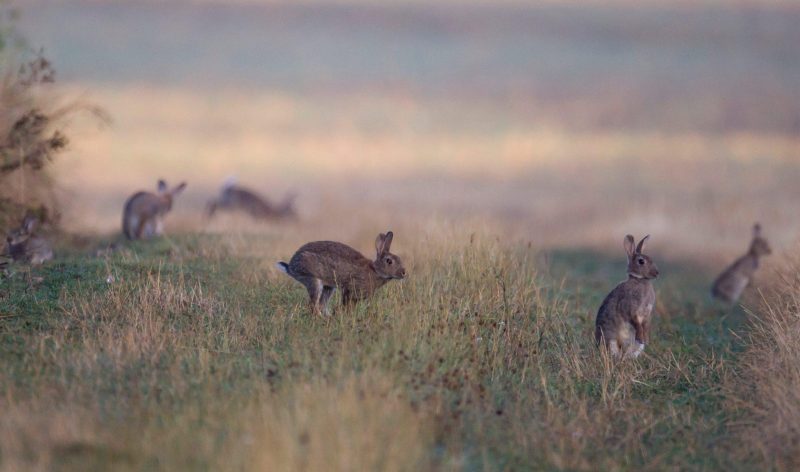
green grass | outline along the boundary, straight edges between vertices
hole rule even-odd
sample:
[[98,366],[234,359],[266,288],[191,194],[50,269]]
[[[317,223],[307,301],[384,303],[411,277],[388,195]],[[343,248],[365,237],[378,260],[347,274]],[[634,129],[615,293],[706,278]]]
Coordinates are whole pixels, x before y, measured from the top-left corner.
[[387,285],[374,299],[326,320],[309,316],[302,287],[269,268],[278,256],[269,237],[251,237],[234,246],[222,236],[186,236],[124,246],[107,257],[86,257],[86,252],[68,251],[52,264],[29,270],[19,267],[0,284],[0,468],[83,470],[251,470],[256,469],[371,470],[590,470],[669,469],[692,470],[750,470],[767,466],[733,459],[741,446],[730,427],[741,415],[729,406],[723,383],[735,364],[745,314],[713,304],[706,293],[710,275],[682,261],[662,261],[653,342],[642,359],[614,365],[593,346],[593,318],[603,296],[624,276],[624,259],[579,249],[538,253],[524,246],[502,245],[487,239],[430,253],[406,281]]

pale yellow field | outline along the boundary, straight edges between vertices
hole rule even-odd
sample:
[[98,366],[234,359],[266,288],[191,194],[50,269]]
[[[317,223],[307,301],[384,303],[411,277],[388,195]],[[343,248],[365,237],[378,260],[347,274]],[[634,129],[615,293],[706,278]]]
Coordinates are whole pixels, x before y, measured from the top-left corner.
[[534,241],[539,247],[588,246],[616,249],[624,232],[651,233],[660,253],[672,255],[704,255],[708,261],[742,251],[753,221],[759,220],[778,248],[792,243],[800,232],[795,209],[800,197],[798,185],[800,140],[787,136],[740,134],[662,134],[655,132],[579,131],[557,126],[504,119],[502,109],[471,108],[469,104],[429,103],[397,96],[311,97],[223,91],[208,95],[178,90],[137,87],[105,88],[86,86],[84,95],[75,87],[65,88],[64,96],[79,96],[104,108],[114,119],[108,126],[86,117],[73,119],[74,147],[53,168],[65,193],[67,227],[76,231],[117,232],[124,199],[135,191],[153,187],[157,178],[190,182],[186,194],[180,197],[168,224],[187,230],[219,230],[227,224],[207,226],[201,217],[204,205],[227,176],[238,175],[239,181],[277,200],[290,190],[298,192],[302,226],[319,237],[350,237],[341,217],[376,221],[376,230],[405,220],[423,224],[428,221],[471,219],[496,228],[499,234]]

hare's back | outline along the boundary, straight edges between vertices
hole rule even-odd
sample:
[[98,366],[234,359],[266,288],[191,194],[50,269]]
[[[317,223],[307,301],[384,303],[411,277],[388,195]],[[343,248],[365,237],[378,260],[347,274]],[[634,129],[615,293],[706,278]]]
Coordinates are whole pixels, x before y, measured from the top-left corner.
[[749,275],[742,272],[734,270],[732,268],[720,275],[713,285],[712,292],[715,296],[729,302],[733,302],[738,300],[744,290],[749,283],[750,279]]
[[608,294],[603,301],[597,313],[595,325],[595,338],[598,343],[604,340],[607,344],[616,340],[619,332],[624,323],[622,323],[618,313],[617,307],[619,299],[619,286],[618,286]]
[[353,260],[358,261],[366,259],[360,252],[345,244],[333,241],[318,241],[305,244],[300,248],[298,249],[297,253],[305,252],[329,256],[344,260]]
[[160,199],[157,195],[147,192],[138,192],[130,197],[127,201],[125,207],[126,213],[143,213],[151,211],[158,208],[160,203]]
[[655,301],[655,293],[650,284],[641,283],[634,280],[629,280],[616,286],[603,301],[598,311],[596,325],[601,326],[616,326],[627,325],[632,318],[637,317],[648,318]]
[[356,250],[344,244],[332,241],[319,241],[306,244],[300,247],[289,262],[290,271],[298,275],[310,275],[321,278],[331,277],[336,273],[342,274],[352,271],[369,264],[369,260]]
[[53,258],[53,251],[49,243],[42,237],[37,236],[30,239],[28,247],[28,252],[31,258],[32,264],[40,264]]
[[223,193],[223,201],[224,201],[234,206],[245,207],[251,207],[259,209],[265,209],[267,206],[264,200],[258,195],[253,192],[243,188],[233,187],[226,189]]

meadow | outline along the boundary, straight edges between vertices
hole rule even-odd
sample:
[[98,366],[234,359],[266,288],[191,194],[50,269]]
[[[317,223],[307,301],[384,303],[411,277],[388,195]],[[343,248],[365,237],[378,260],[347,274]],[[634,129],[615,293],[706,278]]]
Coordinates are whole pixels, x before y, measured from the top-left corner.
[[[664,185],[670,195],[638,193],[646,202],[631,200],[628,187],[618,180],[635,161],[605,162],[606,174],[573,169],[584,190],[540,175],[536,185],[482,179],[474,193],[456,190],[476,184],[468,179],[434,179],[359,187],[329,183],[314,207],[306,203],[299,221],[255,224],[237,215],[206,222],[199,215],[202,201],[186,196],[168,222],[168,236],[153,242],[126,243],[115,233],[79,233],[59,243],[57,260],[40,268],[15,267],[4,283],[0,309],[3,325],[2,466],[7,470],[377,470],[672,469],[715,470],[790,469],[796,462],[796,356],[796,286],[778,277],[792,250],[792,236],[777,227],[788,207],[775,208],[768,235],[780,249],[758,276],[759,290],[773,280],[786,294],[762,299],[762,291],[748,291],[744,309],[712,303],[707,289],[716,271],[745,249],[749,235],[747,219],[761,209],[741,194],[731,221],[702,198],[707,189],[682,186],[691,176],[639,171],[637,185]],[[394,230],[396,251],[404,260],[411,276],[387,285],[373,300],[327,318],[311,317],[304,288],[273,268],[304,242],[324,238],[346,241],[369,256],[376,231]],[[653,342],[636,362],[617,363],[603,356],[593,343],[594,315],[605,293],[624,277],[623,234],[653,233],[650,252],[661,266]],[[787,202],[797,190],[791,185],[772,186],[795,167],[730,160],[725,175],[716,174],[713,194],[738,194],[730,183],[750,179],[753,193],[777,192]],[[552,214],[535,203],[550,191],[564,199],[562,210]],[[121,245],[117,251],[101,251],[112,242]],[[495,194],[502,187],[514,204]],[[700,220],[714,229],[691,228]]]
[[[643,9],[629,16],[622,36],[614,35],[615,11],[580,13],[549,6],[517,18],[512,10],[480,23],[481,10],[457,14],[445,40],[411,27],[420,12],[370,10],[394,29],[356,28],[355,38],[375,40],[374,55],[401,36],[393,63],[352,62],[341,69],[309,59],[286,69],[308,79],[263,77],[261,85],[185,83],[180,70],[215,71],[196,57],[177,62],[164,79],[127,81],[114,74],[134,73],[143,50],[130,49],[130,63],[78,76],[90,53],[61,41],[55,52],[72,59],[56,98],[77,96],[102,106],[114,120],[109,126],[81,118],[70,124],[71,151],[53,163],[63,230],[55,239],[56,259],[40,267],[12,266],[0,282],[0,470],[794,470],[800,463],[798,255],[800,172],[791,85],[795,71],[794,31],[775,12],[764,14],[764,28],[740,29],[740,17],[719,6],[705,12],[702,21],[682,23],[693,12]],[[388,284],[371,300],[323,319],[309,314],[305,289],[273,267],[307,241],[332,238],[371,255],[376,234],[390,229],[410,276]],[[593,344],[594,318],[603,296],[625,277],[624,236],[651,234],[648,252],[660,266],[652,343],[637,361],[614,362]],[[446,67],[496,55],[453,46],[468,38],[498,49],[519,40],[527,20],[539,27],[551,20],[569,26],[547,48],[565,51],[566,75],[588,69],[590,79],[613,64],[604,84],[629,74],[629,93],[549,88],[564,76],[533,77],[534,92],[514,88],[515,63],[491,62],[496,68],[463,87],[450,87]],[[157,178],[190,183],[168,218],[165,237],[130,243],[119,235],[122,204],[133,191],[155,187]],[[272,198],[298,192],[299,219],[256,223],[239,214],[204,219],[203,206],[230,174]],[[759,220],[774,249],[739,306],[726,306],[711,300],[708,290],[715,275],[747,248],[752,223]],[[345,50],[356,42],[346,31],[351,12],[269,9],[312,30],[321,27]],[[398,85],[383,80],[404,67],[421,47],[432,47],[445,66],[423,65]],[[83,18],[122,18],[117,9],[141,13],[130,4],[86,3]],[[319,75],[349,82],[351,74],[372,78],[343,91],[312,82]],[[123,26],[94,52],[131,47]],[[50,10],[27,21],[58,39]],[[292,28],[283,27],[283,46],[307,51]],[[680,58],[698,46],[717,69]],[[740,81],[731,73],[766,64],[765,72]],[[638,38],[652,49],[620,53],[618,47]],[[30,191],[21,175],[4,191],[21,196]],[[666,66],[685,64],[664,80],[654,80]],[[726,102],[725,95],[741,86],[747,93]],[[521,72],[539,70],[529,57]],[[158,18],[157,6],[141,14]]]

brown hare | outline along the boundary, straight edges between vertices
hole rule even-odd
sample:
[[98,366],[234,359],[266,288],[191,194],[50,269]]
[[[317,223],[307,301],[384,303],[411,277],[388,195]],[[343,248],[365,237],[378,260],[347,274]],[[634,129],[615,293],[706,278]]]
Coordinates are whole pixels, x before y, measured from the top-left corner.
[[721,274],[718,277],[713,284],[712,289],[712,295],[716,298],[728,303],[734,303],[738,301],[745,288],[751,283],[753,276],[759,265],[759,261],[760,257],[771,254],[771,249],[767,241],[761,234],[761,227],[757,222],[753,227],[753,237],[748,252],[737,260]]
[[653,307],[655,303],[655,293],[652,282],[659,274],[659,270],[651,258],[643,253],[645,243],[650,235],[646,236],[636,245],[632,235],[627,235],[623,241],[628,260],[628,279],[621,283],[608,294],[597,313],[595,334],[596,342],[604,344],[613,357],[635,358],[640,355],[649,339],[649,330]]
[[39,221],[33,216],[26,216],[23,221],[20,227],[11,231],[7,236],[7,254],[15,261],[25,262],[34,265],[39,265],[53,258],[53,252],[51,247],[47,241],[42,237],[34,233],[34,232]]
[[296,216],[293,206],[295,195],[289,194],[285,197],[284,201],[277,205],[273,204],[266,199],[250,189],[237,185],[234,181],[230,180],[223,185],[219,197],[209,202],[207,208],[208,218],[213,217],[217,210],[234,211],[243,211],[255,219],[270,219],[291,218]]
[[407,274],[399,257],[389,252],[394,234],[390,231],[385,234],[379,234],[375,241],[376,251],[376,260],[370,260],[354,249],[344,244],[331,241],[321,241],[308,243],[299,248],[288,263],[279,261],[277,267],[305,286],[309,294],[311,310],[314,314],[320,315],[322,309],[327,316],[328,312],[328,303],[335,289],[340,287],[342,294],[342,305],[345,306],[369,297],[379,288],[392,279],[403,279]]
[[150,238],[161,234],[163,230],[163,218],[171,209],[175,196],[182,192],[186,186],[184,182],[170,190],[164,180],[159,180],[157,193],[141,191],[131,196],[125,203],[122,226],[124,235],[131,240]]

